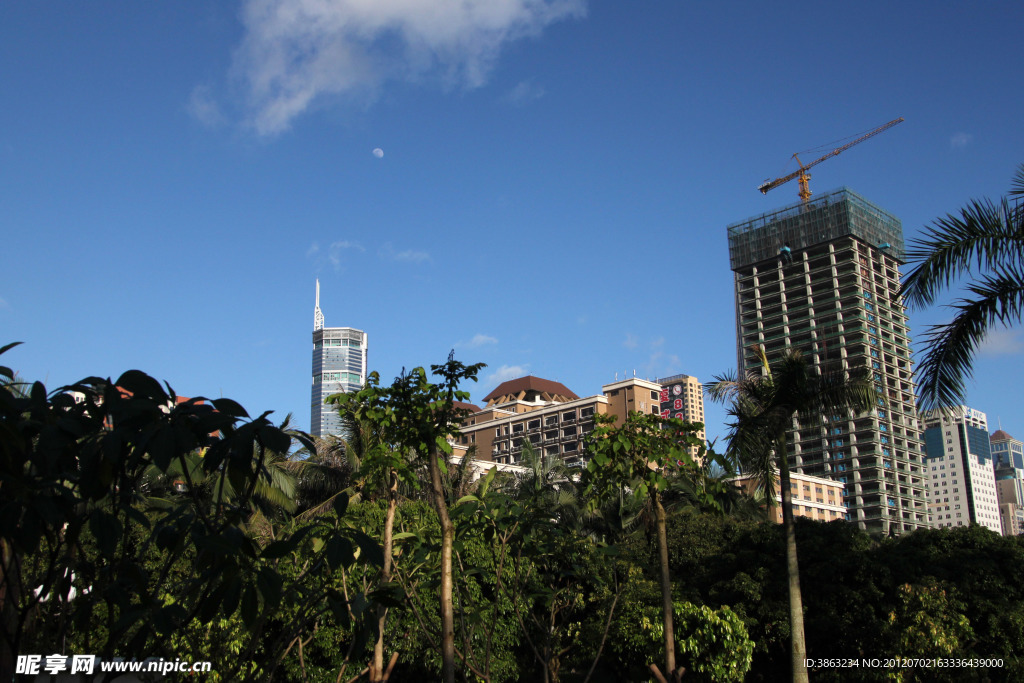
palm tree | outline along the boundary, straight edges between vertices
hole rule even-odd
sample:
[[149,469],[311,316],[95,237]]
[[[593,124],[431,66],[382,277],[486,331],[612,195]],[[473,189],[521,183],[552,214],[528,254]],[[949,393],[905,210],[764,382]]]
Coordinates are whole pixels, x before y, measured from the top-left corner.
[[902,295],[913,309],[933,305],[938,294],[954,282],[966,276],[971,278],[966,287],[968,295],[948,306],[955,312],[950,323],[931,326],[925,338],[925,354],[917,372],[921,408],[927,409],[964,403],[966,393],[965,380],[971,377],[974,352],[996,322],[1006,325],[1020,323],[1024,309],[1024,163],[1015,174],[1010,193],[997,204],[987,199],[971,201],[958,215],[950,214],[934,223],[921,238],[914,240],[908,254],[908,263],[915,264],[903,282]]
[[854,375],[836,367],[817,369],[796,349],[787,349],[775,366],[770,366],[763,350],[760,346],[754,348],[762,363],[762,373],[752,372],[743,377],[732,375],[717,377],[706,387],[712,400],[731,403],[728,412],[731,418],[728,451],[747,473],[753,474],[759,481],[759,489],[765,491],[769,504],[774,504],[775,472],[779,473],[790,599],[791,655],[793,681],[808,681],[802,606],[787,448],[787,433],[797,416],[812,418],[845,413],[849,410],[866,411],[872,408],[876,393],[868,371]]

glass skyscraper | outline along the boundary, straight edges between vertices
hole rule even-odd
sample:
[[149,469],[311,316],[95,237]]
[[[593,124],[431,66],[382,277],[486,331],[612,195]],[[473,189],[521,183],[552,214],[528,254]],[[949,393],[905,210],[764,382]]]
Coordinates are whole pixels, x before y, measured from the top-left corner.
[[325,328],[323,315],[319,305],[319,280],[316,285],[316,301],[314,315],[310,435],[320,437],[340,434],[341,428],[339,415],[331,407],[324,404],[324,399],[330,395],[343,392],[359,391],[366,382],[367,370],[367,334],[360,330],[347,327]]

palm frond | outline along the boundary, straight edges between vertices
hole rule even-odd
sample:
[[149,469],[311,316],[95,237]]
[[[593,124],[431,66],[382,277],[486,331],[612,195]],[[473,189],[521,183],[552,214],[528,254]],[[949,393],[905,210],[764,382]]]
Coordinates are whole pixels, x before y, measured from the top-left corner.
[[911,307],[923,307],[933,304],[938,294],[972,269],[983,270],[1020,262],[1024,237],[1022,233],[1021,212],[1005,198],[998,204],[986,199],[971,201],[958,215],[950,214],[938,220],[925,232],[923,237],[912,241],[907,254],[908,262],[917,264],[905,277],[900,293]]
[[976,299],[962,299],[949,307],[957,312],[950,323],[930,327],[925,339],[927,351],[918,367],[920,406],[923,410],[962,404],[966,395],[966,380],[973,377],[972,367],[974,354],[992,325],[997,322],[1005,324],[1020,320],[1024,307],[1024,268],[1009,266],[1001,269],[998,274],[983,277],[979,282],[971,284],[967,289]]
[[1011,184],[1010,196],[1015,197],[1024,197],[1024,162],[1018,167]]

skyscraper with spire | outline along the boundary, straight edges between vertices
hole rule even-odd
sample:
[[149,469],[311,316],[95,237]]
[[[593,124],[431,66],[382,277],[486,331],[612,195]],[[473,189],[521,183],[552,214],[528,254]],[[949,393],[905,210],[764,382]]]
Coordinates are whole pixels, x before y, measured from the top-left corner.
[[312,369],[311,412],[310,434],[319,437],[339,434],[341,430],[340,418],[330,406],[325,406],[324,401],[327,396],[337,393],[357,391],[365,384],[367,373],[367,334],[360,330],[348,327],[324,328],[324,316],[320,307],[320,286],[317,278],[314,317]]

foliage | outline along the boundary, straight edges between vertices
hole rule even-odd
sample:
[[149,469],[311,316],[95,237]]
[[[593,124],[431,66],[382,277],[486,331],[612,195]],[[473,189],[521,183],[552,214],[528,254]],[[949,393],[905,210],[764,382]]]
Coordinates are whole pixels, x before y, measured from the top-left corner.
[[[450,512],[453,653],[461,679],[498,682],[525,680],[572,683],[650,679],[649,665],[665,650],[664,578],[669,577],[674,652],[691,680],[781,680],[790,670],[785,528],[762,520],[721,514],[744,507],[724,480],[711,478],[712,453],[701,464],[680,456],[691,442],[676,423],[634,417],[618,429],[604,421],[591,444],[592,466],[578,482],[556,460],[528,459],[530,473],[504,481],[494,471],[472,485],[446,485],[440,469],[454,470],[437,440],[428,445],[424,435],[453,429],[447,410],[425,394],[446,399],[448,391],[422,388],[419,372],[406,385],[379,395],[377,424],[388,426],[384,464],[419,479],[432,458],[430,502],[379,495],[365,478],[358,504],[345,493],[333,495],[321,514],[307,517],[258,493],[263,486],[302,496],[302,470],[283,467],[297,485],[285,490],[272,473],[292,434],[262,417],[250,420],[234,403],[174,402],[174,394],[141,373],[126,373],[115,382],[93,378],[75,385],[78,398],[34,384],[24,394],[0,388],[0,538],[5,544],[3,615],[10,653],[59,651],[214,661],[214,680],[347,680],[367,673],[378,634],[399,659],[391,680],[436,680],[445,674],[441,644],[445,539],[436,493]],[[951,656],[1004,659],[1004,668],[950,671],[963,680],[1019,681],[1024,670],[1024,538],[1002,538],[981,527],[918,531],[896,538],[874,538],[845,522],[822,523],[796,519],[807,613],[807,644],[814,657]],[[380,546],[393,509],[393,577],[384,582]],[[637,522],[662,505],[666,532]],[[840,681],[840,669],[813,670],[815,681]],[[859,678],[884,681],[887,672],[859,670]]]
[[[676,626],[675,637],[681,665],[687,670],[683,680],[712,681],[742,681],[751,664],[754,645],[741,618],[726,605],[717,609],[684,601],[674,601],[673,606]],[[657,584],[634,570],[630,575],[622,607],[614,620],[611,644],[615,673],[619,680],[647,679],[647,663],[656,658],[663,643],[663,624],[659,612]]]
[[[292,437],[262,415],[253,420],[231,399],[180,399],[141,371],[128,371],[114,381],[92,377],[50,393],[37,381],[24,396],[0,386],[0,525],[3,548],[3,669],[26,643],[68,643],[77,632],[88,638],[88,650],[106,658],[119,655],[137,658],[166,653],[171,636],[190,623],[208,624],[239,615],[247,636],[244,654],[222,676],[235,681],[244,662],[258,660],[271,671],[294,636],[329,609],[351,619],[350,604],[324,579],[335,570],[359,562],[379,562],[379,550],[367,536],[343,526],[344,500],[338,501],[337,514],[313,524],[278,523],[269,542],[249,534],[248,520],[264,486],[273,486],[272,454],[287,452]],[[184,493],[164,499],[148,499],[145,483],[155,470],[165,475],[175,467],[184,480]],[[303,605],[288,626],[270,636],[266,626],[284,605]],[[297,566],[296,556],[304,542],[316,546]],[[289,581],[282,568],[302,566]],[[200,486],[199,476],[217,481],[213,486]]]
[[678,630],[677,645],[683,665],[699,680],[716,681],[742,681],[751,664],[754,645],[750,639],[743,621],[726,605],[718,610],[685,602],[674,604]]
[[[973,639],[974,634],[967,617],[960,611],[962,607],[950,587],[944,587],[931,576],[921,585],[902,584],[898,589],[899,604],[888,616],[886,634],[894,653],[902,658],[940,658],[961,656]],[[914,673],[912,669],[905,669],[891,673],[893,680],[909,680]],[[953,676],[962,677],[961,673],[948,672]],[[931,672],[936,675],[944,672]]]

